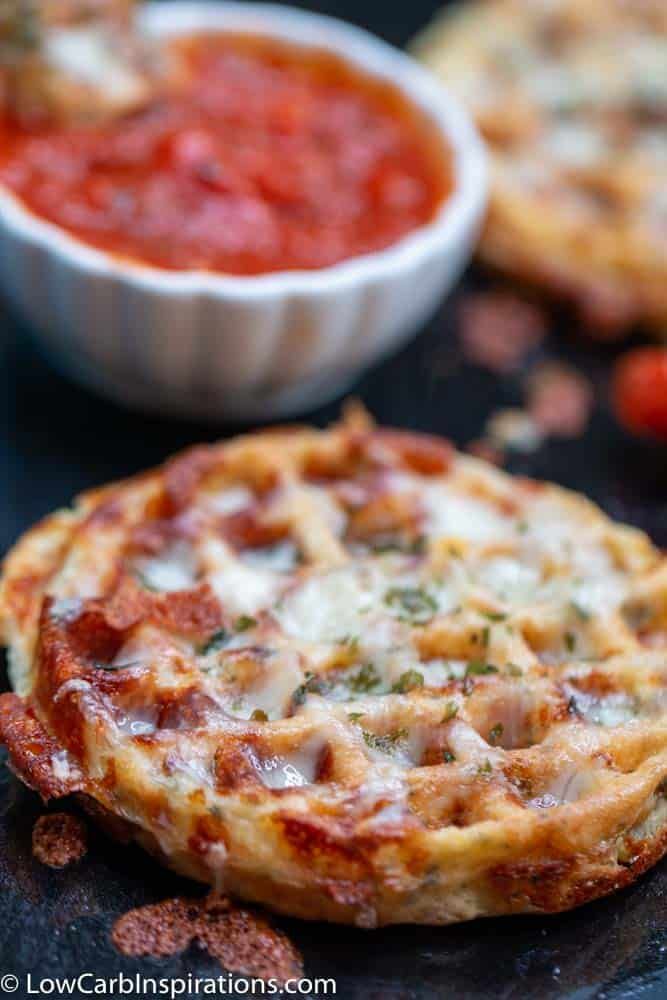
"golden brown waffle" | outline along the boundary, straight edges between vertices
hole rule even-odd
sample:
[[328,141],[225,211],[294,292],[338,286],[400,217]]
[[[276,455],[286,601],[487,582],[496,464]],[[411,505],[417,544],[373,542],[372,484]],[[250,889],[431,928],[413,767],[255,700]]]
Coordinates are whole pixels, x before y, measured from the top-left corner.
[[585,321],[602,332],[619,332],[638,321],[667,336],[667,5],[661,0],[484,0],[445,13],[415,42],[416,51],[472,108],[492,155],[492,199],[480,250],[483,259],[511,275],[537,284],[577,304]]
[[328,431],[279,429],[191,450],[155,472],[83,495],[72,509],[56,513],[23,537],[6,561],[0,603],[15,693],[0,698],[0,732],[17,773],[46,798],[75,792],[120,836],[134,837],[176,870],[287,913],[371,926],[394,922],[446,923],[486,914],[566,909],[631,882],[667,848],[667,715],[667,562],[642,533],[613,523],[588,501],[553,486],[512,478],[432,437],[373,428],[360,412]]

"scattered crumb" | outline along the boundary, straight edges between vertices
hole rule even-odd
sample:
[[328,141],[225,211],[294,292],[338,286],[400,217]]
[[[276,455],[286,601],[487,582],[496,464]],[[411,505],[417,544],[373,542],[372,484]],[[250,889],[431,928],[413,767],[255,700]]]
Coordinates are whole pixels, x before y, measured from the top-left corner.
[[531,376],[528,383],[528,413],[542,433],[559,437],[579,437],[587,427],[594,402],[593,389],[588,379],[573,367],[558,363],[548,363],[539,367]]
[[544,312],[538,307],[517,297],[511,293],[499,291],[472,295],[463,301],[459,314],[461,342],[466,360],[501,374],[509,374],[519,369],[526,354],[541,342],[548,330]]
[[162,957],[178,953],[195,941],[217,959],[226,970],[264,979],[274,978],[282,983],[291,978],[301,978],[303,974],[302,957],[286,936],[252,911],[238,908],[225,898],[211,894],[203,899],[175,898],[129,911],[117,920],[112,930],[112,942],[122,954],[130,956],[148,955]]
[[544,436],[541,428],[529,413],[519,407],[495,411],[488,420],[485,431],[487,438],[493,446],[502,449],[508,449],[528,454],[535,451],[541,446]]
[[499,448],[491,441],[484,438],[480,438],[472,441],[466,446],[466,451],[475,457],[483,460],[497,466],[502,466],[505,458],[503,451]]
[[83,820],[76,816],[66,813],[48,813],[39,817],[34,826],[32,834],[32,852],[34,857],[43,864],[53,868],[62,868],[83,857],[87,849],[87,829]]

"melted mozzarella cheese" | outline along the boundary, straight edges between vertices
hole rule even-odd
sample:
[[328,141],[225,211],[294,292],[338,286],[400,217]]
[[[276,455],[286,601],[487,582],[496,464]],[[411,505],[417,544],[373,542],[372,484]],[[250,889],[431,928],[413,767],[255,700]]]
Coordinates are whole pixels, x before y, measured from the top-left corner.
[[[401,591],[412,592],[424,597],[423,613],[427,616],[453,609],[457,602],[457,591],[448,581],[440,580],[423,585],[418,571],[399,557],[388,557],[365,563],[350,564],[324,572],[315,573],[287,594],[274,613],[287,635],[306,641],[317,642],[335,642],[354,636],[367,651],[382,649],[397,642],[396,622],[410,621],[411,613],[401,600]],[[423,622],[424,618],[416,611],[412,618]]]
[[297,548],[292,541],[283,541],[271,546],[246,550],[241,554],[241,558],[248,566],[279,572],[289,572],[295,568],[298,562],[298,553]]
[[144,82],[123,57],[121,47],[113,41],[104,29],[96,26],[84,26],[50,31],[44,38],[43,53],[47,64],[56,72],[74,79],[87,86],[104,92],[107,100],[114,103],[131,105],[142,97],[145,87]]
[[475,543],[487,543],[506,539],[511,528],[511,523],[489,504],[480,499],[459,495],[439,484],[429,484],[423,488],[421,493],[428,520],[427,530],[436,536],[451,536]]
[[226,611],[232,614],[254,614],[273,605],[280,593],[281,581],[279,576],[269,571],[249,567],[241,560],[237,558],[221,540],[214,538],[207,538],[201,550],[201,557],[207,568],[209,583]]
[[237,513],[251,505],[254,499],[251,491],[245,486],[237,485],[215,492],[205,494],[203,498],[203,506],[219,515],[229,515]]
[[184,542],[177,542],[159,556],[151,557],[142,557],[134,560],[133,567],[145,583],[156,590],[166,592],[174,592],[189,589],[195,585],[198,567],[196,556],[191,546]]
[[536,568],[509,557],[499,557],[486,560],[476,568],[475,581],[488,589],[500,599],[509,603],[531,603],[536,597],[541,578],[541,574]]
[[261,758],[253,753],[251,757],[252,764],[265,787],[275,789],[284,789],[292,787],[300,787],[311,784],[316,780],[318,768],[325,742],[324,738],[320,736],[310,737],[299,750],[283,755],[276,755],[266,758]]

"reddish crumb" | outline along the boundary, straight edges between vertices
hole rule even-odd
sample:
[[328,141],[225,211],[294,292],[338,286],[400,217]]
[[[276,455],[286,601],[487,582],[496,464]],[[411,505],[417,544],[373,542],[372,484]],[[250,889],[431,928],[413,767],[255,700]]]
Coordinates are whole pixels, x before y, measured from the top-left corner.
[[470,441],[465,450],[470,454],[474,456],[499,467],[503,465],[505,456],[502,450],[489,440],[483,438]]
[[35,824],[32,834],[32,852],[34,857],[43,864],[53,868],[62,868],[83,857],[87,849],[87,828],[82,819],[67,813],[49,813],[39,817]]
[[640,639],[643,645],[652,649],[660,649],[667,648],[667,630],[657,630],[659,631],[645,633],[640,635]]
[[500,374],[507,374],[518,370],[526,354],[540,343],[546,334],[547,326],[544,312],[538,307],[507,292],[491,292],[469,296],[462,304],[459,314],[461,343],[467,360]]
[[598,340],[607,341],[617,340],[627,334],[629,328],[637,322],[639,309],[634,297],[625,290],[608,283],[599,283],[588,287],[575,296],[576,302],[582,322],[588,333]]
[[287,979],[303,977],[302,957],[286,936],[253,912],[236,907],[227,899],[211,895],[202,899],[173,898],[132,910],[120,917],[112,929],[112,942],[121,953],[128,956],[150,955],[161,958],[185,950],[192,941],[196,941],[228,971],[264,979],[272,978],[284,983]]
[[667,348],[647,347],[634,350],[623,356],[618,363],[614,375],[612,391],[613,404],[620,421],[631,430],[640,433],[650,433],[667,440]]
[[586,377],[572,367],[556,363],[550,363],[540,367],[531,377],[528,388],[528,411],[537,426],[543,433],[559,437],[579,437],[588,425],[594,401],[592,386]]

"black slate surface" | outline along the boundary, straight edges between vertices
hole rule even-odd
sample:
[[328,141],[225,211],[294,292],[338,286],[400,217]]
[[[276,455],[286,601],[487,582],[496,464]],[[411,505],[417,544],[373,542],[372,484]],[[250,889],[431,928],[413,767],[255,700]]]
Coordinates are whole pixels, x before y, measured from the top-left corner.
[[[667,863],[661,864],[630,889],[569,914],[543,918],[511,918],[442,929],[396,928],[373,932],[278,920],[304,951],[307,976],[335,976],[343,1000],[430,1000],[434,998],[512,998],[667,997]],[[26,978],[75,976],[86,971],[105,976],[139,971],[149,976],[217,975],[218,965],[194,946],[178,958],[132,960],[119,957],[108,940],[114,918],[131,907],[179,893],[197,894],[200,890],[161,869],[137,849],[121,848],[94,831],[92,849],[83,861],[60,873],[44,868],[30,857],[31,824],[42,810],[38,799],[0,768],[0,995],[4,995],[2,974],[15,973],[21,982],[14,996],[28,996]],[[0,320],[0,368],[6,416],[0,429],[0,550],[4,551],[21,530],[80,490],[152,465],[189,443],[231,433],[233,428],[181,423],[127,413],[57,376],[40,356],[19,324],[7,315]],[[580,440],[552,441],[533,455],[512,461],[511,470],[553,480],[586,493],[612,514],[648,530],[657,543],[667,548],[667,447],[631,438],[618,428],[607,406],[608,371],[619,348],[588,343],[567,316],[554,315],[552,334],[528,362],[533,365],[545,357],[577,363],[592,379],[598,403],[590,427]],[[362,378],[354,390],[381,422],[446,434],[461,446],[479,435],[489,414],[498,407],[517,404],[522,399],[522,377],[501,377],[463,363],[456,335],[456,306],[462,295],[486,285],[487,279],[472,270],[425,331],[398,355]],[[430,0],[399,2],[332,0],[308,5],[358,22],[400,45],[429,17],[436,5]],[[338,402],[316,412],[298,415],[321,425],[338,415]]]

